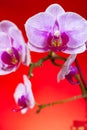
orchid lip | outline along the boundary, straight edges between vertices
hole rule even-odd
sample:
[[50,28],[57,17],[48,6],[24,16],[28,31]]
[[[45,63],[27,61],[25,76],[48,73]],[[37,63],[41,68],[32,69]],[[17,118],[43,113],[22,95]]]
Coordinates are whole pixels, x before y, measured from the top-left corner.
[[64,77],[73,85],[79,84],[79,82],[73,80],[74,77],[76,77],[74,76],[78,74],[78,71],[76,67],[74,66],[70,66],[70,72]]
[[28,102],[29,102],[26,96],[24,95],[22,95],[21,98],[18,99],[18,108],[13,108],[12,111],[14,112],[18,112],[28,107]]
[[27,107],[21,107],[19,108],[13,108],[12,111],[14,112],[18,112],[26,108]]
[[29,103],[28,98],[24,95],[22,95],[21,98],[18,99],[18,104],[19,106],[25,108],[23,107],[28,107],[28,101]]
[[1,58],[4,64],[10,65],[14,65],[13,66],[18,64],[19,62],[19,54],[17,50],[18,49],[16,49],[12,47],[13,48],[8,48],[7,50],[2,53]]
[[49,49],[51,49],[53,51],[65,51],[67,48],[67,44],[69,40],[69,39],[68,35],[64,32],[61,32],[57,30],[53,33],[55,34],[53,36],[50,32],[48,40],[49,44]]

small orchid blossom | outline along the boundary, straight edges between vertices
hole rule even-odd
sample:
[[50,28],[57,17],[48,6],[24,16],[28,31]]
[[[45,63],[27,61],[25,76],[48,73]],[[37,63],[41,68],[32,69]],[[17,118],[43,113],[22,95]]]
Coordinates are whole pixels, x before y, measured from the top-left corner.
[[21,62],[25,64],[25,65],[29,65],[30,61],[29,51],[27,45],[28,44],[25,44],[23,37],[21,32],[14,23],[10,22],[11,21],[3,20],[5,21],[1,21],[0,24],[0,75],[3,75],[8,74],[15,71],[19,66]]
[[33,51],[37,52],[54,51],[61,51],[65,53],[71,54],[75,54],[84,52],[86,49],[85,42],[87,39],[87,24],[86,19],[85,19],[78,14],[73,12],[65,12],[63,8],[60,5],[56,4],[52,4],[47,8],[45,12],[41,12],[33,16],[26,21],[25,26],[26,33],[29,41],[28,40],[30,50]]
[[79,83],[79,82],[74,81],[73,79],[78,73],[78,71],[76,67],[74,66],[70,66],[69,68],[69,72],[66,76],[65,74],[65,78],[73,85],[75,85]]
[[30,79],[29,81],[26,75],[23,76],[24,82],[24,84],[20,83],[20,85],[19,83],[14,93],[14,98],[16,103],[18,104],[19,108],[17,109],[12,109],[17,112],[20,111],[21,111],[22,114],[25,114],[27,112],[28,108],[32,109],[34,107],[35,103],[34,97],[32,92],[31,85]]
[[63,80],[65,78],[69,79],[68,77],[71,76],[70,78],[71,81],[73,79],[71,78],[77,74],[77,69],[73,68],[71,65],[74,61],[76,57],[76,54],[71,54],[73,55],[70,55],[64,64],[62,68],[58,74],[57,78],[58,82],[61,80]]

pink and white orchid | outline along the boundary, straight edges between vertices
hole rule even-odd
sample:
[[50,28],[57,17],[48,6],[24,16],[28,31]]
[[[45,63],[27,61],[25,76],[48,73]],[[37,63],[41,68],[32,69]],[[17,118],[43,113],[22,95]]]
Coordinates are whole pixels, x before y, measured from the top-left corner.
[[84,52],[86,49],[85,43],[87,39],[87,21],[83,17],[76,13],[72,12],[65,12],[63,8],[60,5],[56,4],[52,4],[44,11],[46,12],[41,12],[33,16],[27,20],[25,24],[25,28],[28,39],[29,48],[33,51],[38,52],[53,51],[57,51],[57,52],[61,51],[65,53],[72,54],[76,54]]
[[57,77],[58,83],[61,79],[62,80],[66,78],[69,82],[70,80],[70,83],[74,84],[73,79],[72,81],[72,77],[76,75],[78,72],[77,68],[70,65],[74,62],[74,61],[77,55],[76,54],[72,54],[72,56],[71,54],[65,62],[63,66],[59,72]]
[[73,85],[79,84],[79,82],[75,81],[74,80],[75,76],[78,74],[78,70],[77,67],[73,66],[70,66],[69,68],[69,72],[66,76],[65,74],[65,77],[69,82],[70,83]]
[[34,107],[35,103],[34,97],[33,94],[31,87],[31,83],[27,76],[25,74],[23,77],[24,81],[24,85],[23,83],[18,84],[18,85],[14,93],[14,97],[15,101],[19,107],[18,109],[14,109],[14,111],[19,112],[17,111],[21,111],[22,114],[25,114],[27,112],[28,108],[32,109]]
[[8,74],[12,72],[16,71],[16,70],[19,66],[21,62],[25,64],[25,65],[29,65],[30,61],[29,48],[28,50],[27,44],[25,44],[23,37],[21,32],[15,24],[9,21],[5,20],[3,21],[1,21],[0,24],[0,75],[3,75]]

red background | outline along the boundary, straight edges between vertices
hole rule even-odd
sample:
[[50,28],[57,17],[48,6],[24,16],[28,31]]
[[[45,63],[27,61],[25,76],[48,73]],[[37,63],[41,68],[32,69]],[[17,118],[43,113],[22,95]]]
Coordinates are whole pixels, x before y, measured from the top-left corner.
[[[38,109],[37,108],[36,106],[33,110],[29,110],[25,115],[21,115],[20,113],[15,113],[10,110],[15,106],[14,98],[13,100],[13,94],[16,87],[18,83],[23,81],[22,76],[23,74],[27,74],[28,70],[28,68],[22,65],[21,65],[19,69],[14,73],[10,74],[6,76],[0,76],[0,130],[69,130],[72,125],[74,120],[86,121],[86,107],[84,99],[81,99],[67,103],[53,106],[54,107],[49,107],[42,110],[41,113],[37,114],[34,112]],[[67,0],[16,0],[0,0],[0,20],[4,20],[6,19],[11,21],[15,23],[23,32],[24,37],[26,38],[24,27],[24,24],[28,18],[37,13],[41,11],[44,11],[49,5],[53,3],[58,3],[62,5],[66,11],[73,11],[78,13],[87,19],[87,0],[71,0],[73,1]],[[79,86],[75,85],[75,86],[70,85],[66,80],[62,81],[59,83],[57,83],[56,77],[59,70],[59,68],[54,66],[48,61],[46,61],[43,65],[42,67],[36,68],[34,70],[34,76],[35,77],[31,78],[34,95],[37,102],[42,103],[47,103],[52,101],[56,101],[62,99],[70,97],[77,95],[81,93]],[[79,55],[78,57],[81,68],[86,81],[87,81],[87,60],[86,62],[87,56],[87,52],[84,53]],[[31,53],[32,57],[32,60],[35,61],[47,54],[43,54]]]

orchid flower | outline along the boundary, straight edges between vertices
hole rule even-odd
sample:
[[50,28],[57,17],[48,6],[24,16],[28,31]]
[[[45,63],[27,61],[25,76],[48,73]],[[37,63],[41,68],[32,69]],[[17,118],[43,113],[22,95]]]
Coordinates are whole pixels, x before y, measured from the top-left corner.
[[57,51],[57,52],[61,51],[65,53],[72,54],[76,54],[84,52],[86,49],[85,43],[87,39],[87,24],[86,19],[83,18],[83,17],[76,13],[72,12],[65,12],[63,8],[60,5],[56,4],[52,4],[44,11],[46,12],[41,12],[33,16],[27,20],[25,24],[25,28],[28,39],[28,44],[31,51],[40,52],[53,51]]
[[24,85],[23,83],[19,83],[14,93],[14,98],[16,103],[18,104],[19,108],[18,109],[14,109],[14,111],[19,112],[17,111],[21,111],[22,114],[25,114],[27,112],[28,108],[32,109],[34,107],[35,103],[34,97],[32,91],[31,87],[31,83],[29,79],[28,81],[28,78],[25,74],[23,77],[24,81]]
[[79,82],[74,81],[73,78],[78,74],[78,70],[77,67],[73,66],[70,66],[69,68],[69,72],[66,76],[65,74],[65,78],[73,85],[75,85],[79,83]]
[[28,48],[24,41],[23,37],[21,32],[14,23],[10,22],[11,21],[3,20],[5,21],[1,21],[0,24],[0,75],[3,75],[8,74],[12,72],[16,71],[16,70],[19,66],[21,62],[25,64],[25,65],[29,65],[30,61],[29,49]]
[[58,74],[57,78],[58,82],[61,80],[65,79],[65,77],[68,81],[72,82],[73,85],[75,83],[72,81],[72,77],[76,75],[78,72],[76,68],[70,65],[74,62],[74,61],[76,57],[76,54],[73,54],[69,56],[61,69]]

